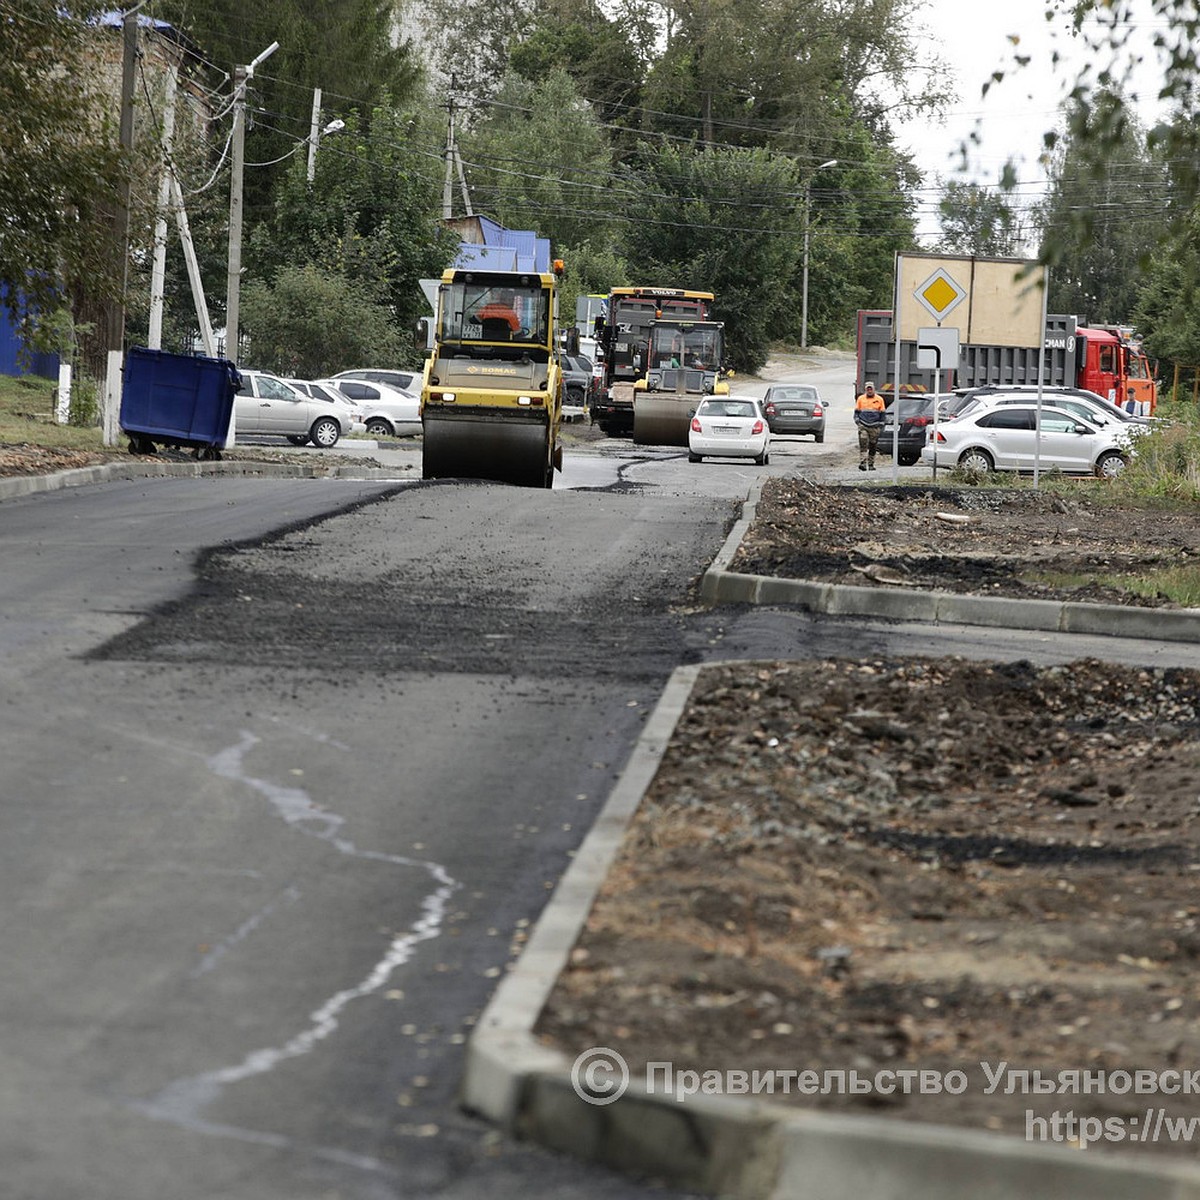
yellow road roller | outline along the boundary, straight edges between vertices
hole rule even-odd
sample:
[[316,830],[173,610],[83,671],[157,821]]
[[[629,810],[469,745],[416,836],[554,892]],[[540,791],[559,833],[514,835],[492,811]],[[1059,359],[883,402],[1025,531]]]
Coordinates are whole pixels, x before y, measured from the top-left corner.
[[439,287],[434,345],[424,371],[421,399],[424,479],[475,478],[533,487],[552,487],[554,471],[561,470],[562,376],[555,339],[557,316],[556,282],[563,265],[556,261],[553,273],[508,272],[467,269],[447,269]]
[[640,445],[687,446],[691,418],[699,402],[707,395],[728,393],[728,384],[722,379],[724,356],[724,324],[719,322],[659,319],[649,326],[646,374],[633,385],[633,441]]

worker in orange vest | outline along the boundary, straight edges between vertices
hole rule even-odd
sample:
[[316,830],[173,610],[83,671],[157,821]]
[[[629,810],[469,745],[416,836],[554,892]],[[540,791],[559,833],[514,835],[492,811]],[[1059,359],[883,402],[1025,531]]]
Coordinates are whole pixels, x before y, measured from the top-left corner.
[[873,383],[868,381],[862,394],[857,397],[855,407],[855,422],[858,432],[860,455],[860,471],[875,470],[875,458],[879,435],[883,425],[886,405],[882,397],[876,391]]

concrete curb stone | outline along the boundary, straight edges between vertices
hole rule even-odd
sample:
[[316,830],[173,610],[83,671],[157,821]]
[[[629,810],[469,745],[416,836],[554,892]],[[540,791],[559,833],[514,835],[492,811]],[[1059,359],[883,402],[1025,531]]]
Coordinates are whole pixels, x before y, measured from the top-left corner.
[[1183,642],[1200,642],[1200,609],[1173,609],[968,595],[883,586],[851,586],[746,574],[728,569],[754,517],[764,480],[752,486],[741,516],[701,580],[700,599],[707,604],[795,605],[809,612],[932,623],[945,623]]
[[197,477],[205,475],[262,476],[281,478],[335,478],[365,480],[384,480],[397,478],[396,468],[370,468],[341,464],[331,467],[247,460],[198,461],[192,462],[165,461],[152,462],[109,463],[46,474],[7,476],[0,479],[0,500],[106,482],[169,477]]

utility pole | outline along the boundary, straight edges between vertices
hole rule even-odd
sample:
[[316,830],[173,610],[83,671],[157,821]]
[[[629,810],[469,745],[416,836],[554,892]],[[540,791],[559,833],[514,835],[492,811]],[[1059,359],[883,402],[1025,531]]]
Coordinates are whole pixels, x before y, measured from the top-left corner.
[[178,65],[172,61],[168,74],[164,105],[162,135],[162,152],[163,162],[157,202],[151,282],[148,345],[148,349],[161,349],[164,301],[168,216],[171,199],[172,164],[171,159],[174,131]]
[[307,154],[307,182],[311,184],[315,179],[315,162],[320,129],[319,126],[322,90],[318,88],[314,88],[309,144]]
[[116,444],[119,412],[120,381],[125,325],[125,300],[128,278],[131,176],[134,139],[134,98],[138,47],[137,40],[137,13],[147,0],[140,0],[135,6],[124,12],[122,19],[123,48],[121,101],[119,127],[120,145],[125,159],[120,179],[114,224],[119,262],[119,296],[109,305],[106,331],[107,353],[105,396],[103,408],[103,440],[105,445]]
[[256,68],[279,47],[278,41],[273,43],[248,65],[235,67],[234,77],[233,126],[232,139],[230,217],[227,276],[226,336],[225,357],[236,363],[238,351],[241,257],[246,89]]
[[456,77],[452,74],[450,80],[450,91],[446,107],[448,111],[448,125],[446,146],[444,155],[445,163],[442,219],[449,220],[453,215],[453,190],[454,166],[457,155],[455,143],[455,104],[454,97],[456,86]]

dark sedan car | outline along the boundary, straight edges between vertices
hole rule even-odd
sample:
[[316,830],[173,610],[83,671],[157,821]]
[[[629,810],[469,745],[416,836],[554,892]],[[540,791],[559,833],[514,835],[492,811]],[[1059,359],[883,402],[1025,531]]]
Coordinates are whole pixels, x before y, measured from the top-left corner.
[[[899,401],[899,440],[895,455],[900,466],[910,466],[918,462],[925,443],[927,430],[933,423],[933,407],[935,396],[929,394],[906,397],[902,396]],[[880,432],[877,453],[880,458],[889,460],[894,456],[893,444],[896,428],[896,404],[886,410],[883,427]],[[939,419],[946,420],[945,412],[941,411]]]
[[591,397],[593,382],[593,364],[586,356],[562,354],[561,361],[564,385],[564,403],[575,406],[586,406]]
[[762,403],[771,433],[778,435],[812,435],[815,441],[821,444],[824,440],[826,420],[825,406],[816,387],[811,385],[784,384],[770,386],[764,395]]

